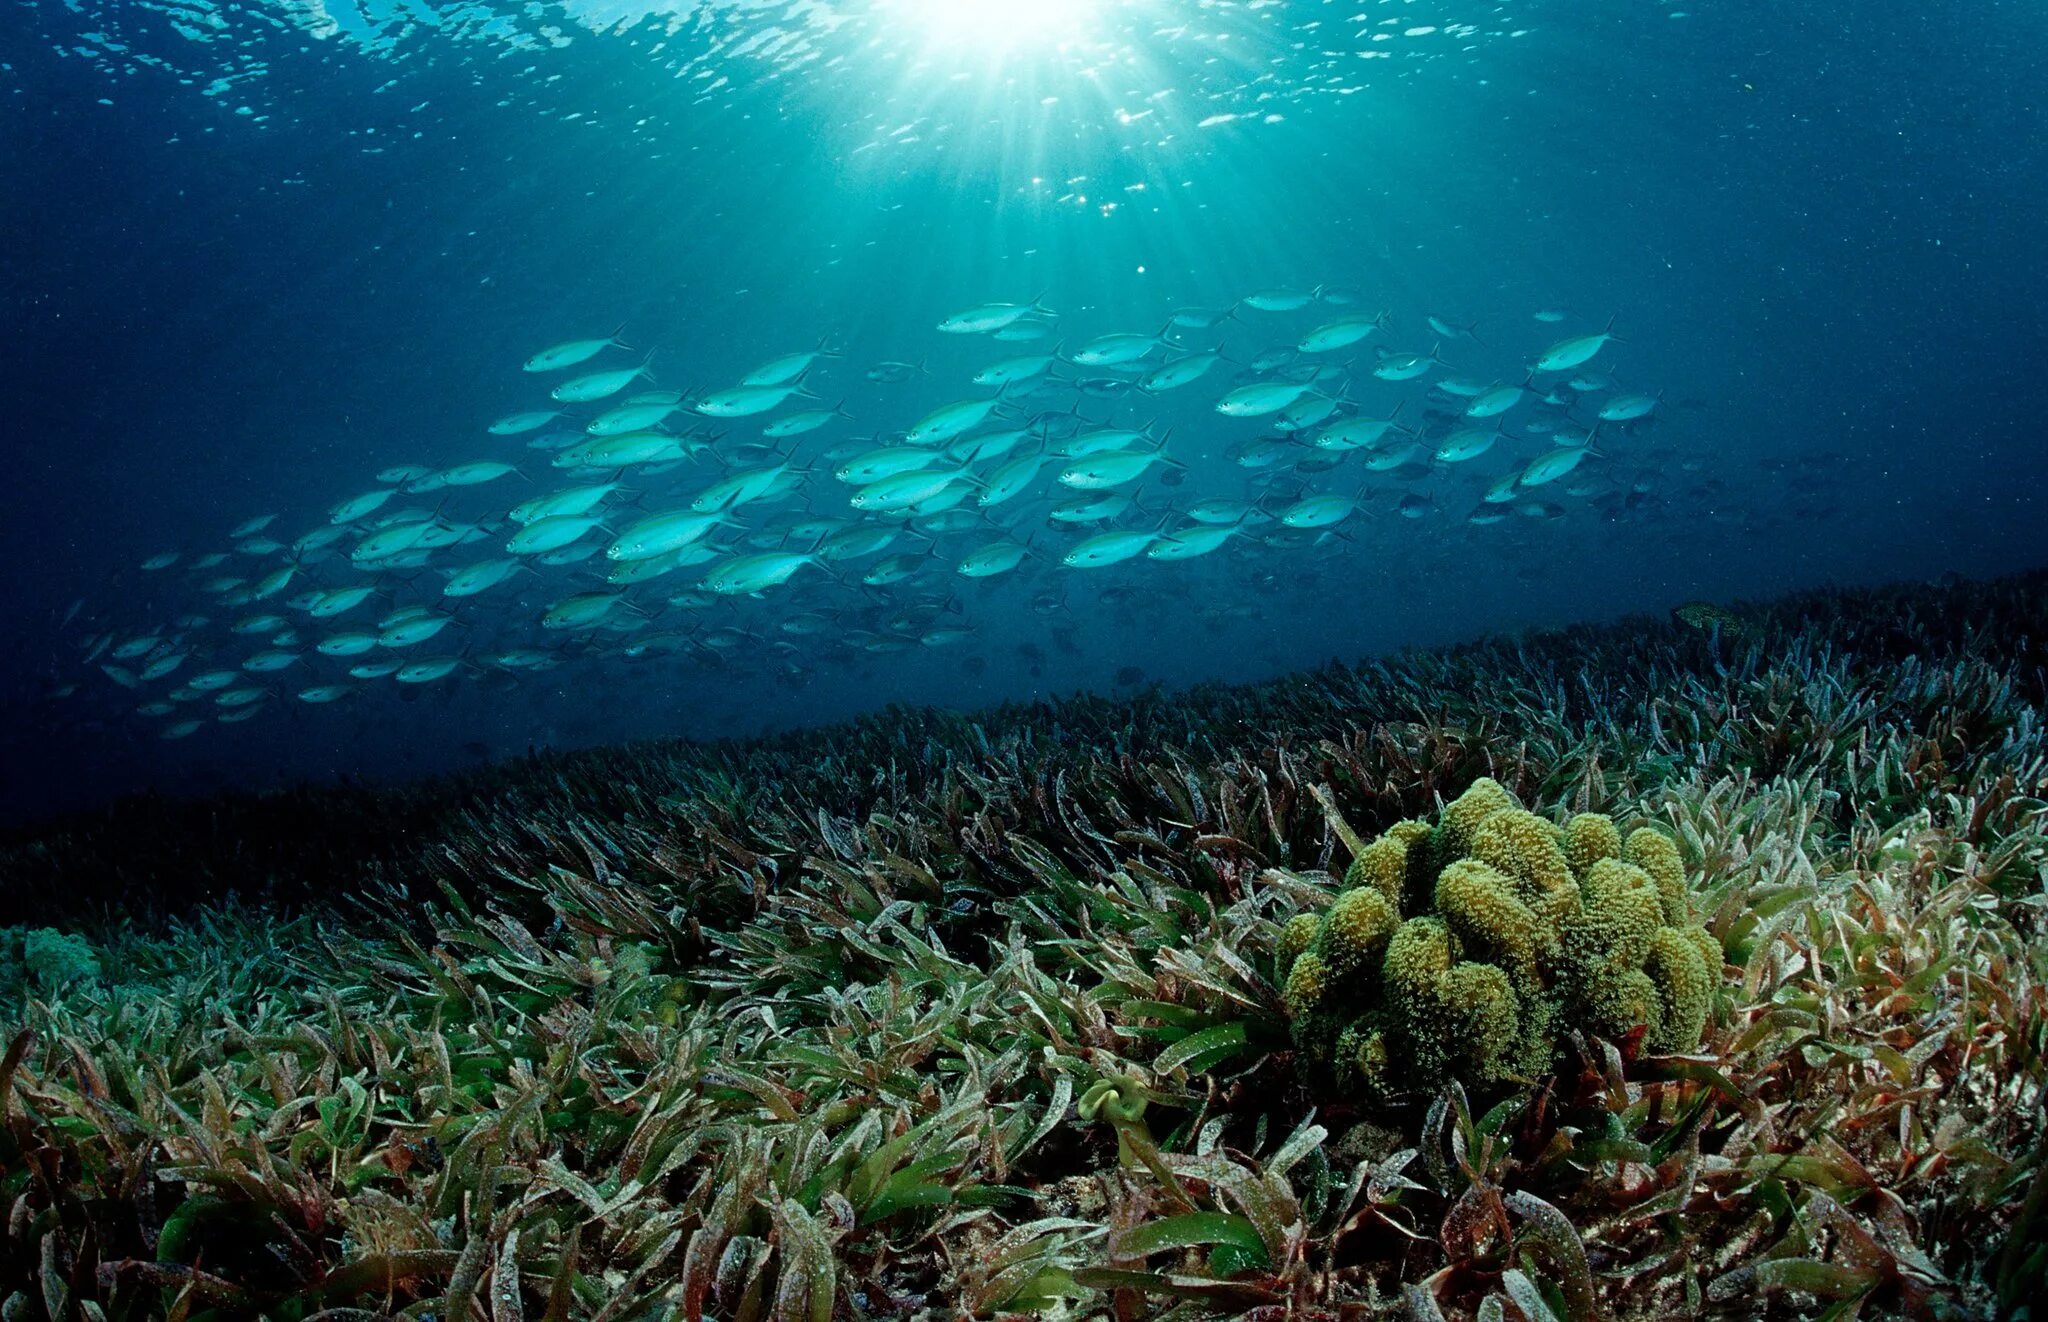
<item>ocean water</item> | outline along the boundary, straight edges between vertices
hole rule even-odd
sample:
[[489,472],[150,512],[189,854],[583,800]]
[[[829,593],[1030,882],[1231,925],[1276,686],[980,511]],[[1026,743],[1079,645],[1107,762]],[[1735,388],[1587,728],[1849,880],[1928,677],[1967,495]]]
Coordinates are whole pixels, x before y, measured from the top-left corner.
[[[0,800],[13,820],[149,789],[188,793],[338,777],[399,780],[542,747],[789,729],[897,703],[969,707],[1048,694],[1276,676],[1336,657],[1845,583],[1985,575],[2041,564],[2045,137],[2039,129],[2048,15],[2026,3],[1287,2],[950,0],[384,5],[38,0],[0,15],[0,286],[8,328]],[[931,456],[924,471],[958,474],[912,504],[858,509],[834,472],[952,402],[994,401],[968,436],[1028,431],[1001,457]],[[450,571],[510,554],[514,507],[567,487],[617,481],[577,563],[523,568],[477,596],[447,597]],[[607,548],[645,517],[688,507],[728,476],[784,466],[784,487],[715,507],[701,562],[615,588]],[[600,411],[656,390],[681,396],[662,426],[688,453],[666,463],[555,465]],[[1056,521],[1076,438],[1111,428],[1167,455],[1107,489],[1134,502],[1087,525]],[[697,408],[775,359],[824,346],[793,399],[758,415],[706,418]],[[519,436],[487,431],[580,374],[640,364],[647,376]],[[333,658],[317,644],[343,632],[383,633],[407,607],[452,618],[429,640]],[[460,543],[364,564],[354,548],[400,512]],[[1628,395],[1655,401],[1647,416],[1601,423],[1586,457],[1553,482],[1528,469]],[[1039,299],[1038,340],[939,329],[970,309]],[[1245,517],[1209,554],[1170,560],[1201,501],[1240,501]],[[1217,411],[1233,390],[1298,385],[1303,427]],[[615,330],[626,344],[561,371],[522,371],[535,353]],[[1350,415],[1409,427],[1351,451],[1314,443]],[[1188,384],[1148,392],[1138,380],[1219,346],[1224,358]],[[1580,369],[1530,372],[1546,350],[1613,329]],[[819,546],[852,529],[895,531],[888,547],[820,562]],[[590,623],[546,628],[549,610],[596,591],[620,597]],[[1321,494],[1356,505],[1327,527],[1290,528],[1286,512]],[[961,575],[967,556],[999,543],[1030,548],[1008,573]],[[973,378],[999,361],[1059,357],[1001,392]],[[1385,315],[1343,348],[1301,351],[1318,327]],[[1018,494],[984,503],[1005,463],[1046,453]],[[350,667],[440,659],[447,672],[415,683]],[[790,567],[788,581],[725,594],[718,574]],[[1473,391],[1528,386],[1502,414],[1473,420]],[[517,471],[452,489],[430,475],[481,462]],[[764,439],[778,418],[840,407],[812,432]],[[312,614],[321,596],[360,585],[374,594],[332,619]],[[370,513],[333,522],[338,501],[410,484]],[[1235,311],[1212,327],[1161,327],[1185,308]],[[1498,429],[1483,454],[1440,457],[1454,438]],[[1434,352],[1417,379],[1388,381],[1396,357]],[[1065,564],[1085,544],[1118,563]]]

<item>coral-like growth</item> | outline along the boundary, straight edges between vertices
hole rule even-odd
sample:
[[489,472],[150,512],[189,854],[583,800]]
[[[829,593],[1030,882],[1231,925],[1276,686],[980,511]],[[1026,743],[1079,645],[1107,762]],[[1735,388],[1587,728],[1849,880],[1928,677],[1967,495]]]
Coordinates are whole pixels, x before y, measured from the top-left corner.
[[1483,953],[1514,974],[1524,986],[1540,985],[1539,963],[1555,947],[1555,926],[1520,899],[1515,881],[1486,863],[1471,859],[1459,859],[1443,869],[1435,889],[1436,907],[1467,947]]
[[[1623,841],[1612,820],[1604,814],[1580,813],[1570,819],[1563,829],[1563,847],[1568,866],[1575,876],[1583,875],[1597,860],[1622,857]],[[1644,827],[1641,832],[1669,844],[1662,835]]]
[[1281,931],[1276,953],[1277,974],[1283,983],[1287,980],[1296,960],[1311,947],[1322,927],[1321,919],[1314,913],[1297,914]]
[[1719,965],[1710,970],[1692,933],[1705,934],[1699,929],[1684,930],[1665,925],[1654,934],[1643,968],[1658,994],[1659,1012],[1645,1046],[1665,1053],[1689,1050],[1698,1045],[1710,1008]]
[[1629,835],[1624,855],[1628,860],[1648,874],[1657,887],[1666,923],[1683,926],[1689,919],[1689,903],[1683,865],[1675,846],[1669,838],[1649,828],[1640,828]]
[[1498,782],[1483,778],[1445,808],[1436,827],[1405,821],[1360,851],[1346,875],[1347,888],[1322,915],[1291,920],[1281,939],[1281,973],[1298,1043],[1344,1087],[1372,1096],[1453,1078],[1480,1085],[1541,1073],[1554,1063],[1560,1034],[1574,1027],[1621,1041],[1640,1031],[1642,1051],[1681,1052],[1700,1046],[1722,964],[1719,947],[1693,915],[1682,859],[1671,840],[1648,826],[1624,835],[1607,816],[1582,812],[1560,827],[1525,809]]
[[1570,963],[1581,978],[1640,967],[1664,915],[1654,883],[1641,869],[1617,860],[1597,860],[1581,881],[1582,912],[1564,926],[1562,934]]
[[1285,999],[1289,1014],[1298,1021],[1304,1021],[1314,1016],[1324,1000],[1329,984],[1327,970],[1320,956],[1312,951],[1304,954],[1295,960],[1286,982]]
[[1401,920],[1395,905],[1377,889],[1361,887],[1343,893],[1327,912],[1319,925],[1314,949],[1321,956],[1330,977],[1342,979],[1353,977],[1376,964]]
[[1517,809],[1522,807],[1506,789],[1490,778],[1481,778],[1462,795],[1443,810],[1434,839],[1435,849],[1439,863],[1468,854],[1479,828],[1488,817],[1499,811]]
[[1381,893],[1397,911],[1403,902],[1410,870],[1408,842],[1389,833],[1375,841],[1356,857],[1347,871],[1345,881],[1348,889],[1369,888]]

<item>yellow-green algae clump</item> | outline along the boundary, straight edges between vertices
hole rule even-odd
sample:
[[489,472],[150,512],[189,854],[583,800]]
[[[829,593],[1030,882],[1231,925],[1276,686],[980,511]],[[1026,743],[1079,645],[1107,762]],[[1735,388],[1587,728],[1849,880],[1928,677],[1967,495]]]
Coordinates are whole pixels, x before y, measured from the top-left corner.
[[1444,809],[1437,824],[1404,820],[1362,850],[1346,873],[1345,888],[1322,914],[1298,914],[1281,930],[1276,967],[1298,1043],[1311,1061],[1368,1096],[1457,1079],[1479,1085],[1544,1073],[1556,1059],[1559,1036],[1572,1027],[1620,1040],[1641,1028],[1643,1052],[1694,1050],[1701,1040],[1721,971],[1722,951],[1693,912],[1682,861],[1672,840],[1647,826],[1624,835],[1607,815],[1580,813],[1560,827],[1527,810],[1496,780],[1482,779]]

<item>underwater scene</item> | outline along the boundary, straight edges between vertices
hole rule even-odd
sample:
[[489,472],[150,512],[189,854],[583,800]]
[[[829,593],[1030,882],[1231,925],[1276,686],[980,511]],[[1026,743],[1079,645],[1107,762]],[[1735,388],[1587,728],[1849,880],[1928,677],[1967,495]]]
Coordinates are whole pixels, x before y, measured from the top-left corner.
[[0,15],[0,297],[9,330],[0,744],[0,1320],[996,1319],[2029,1318],[2048,1295],[2048,373],[2048,11],[2023,1],[1477,0],[19,0]]

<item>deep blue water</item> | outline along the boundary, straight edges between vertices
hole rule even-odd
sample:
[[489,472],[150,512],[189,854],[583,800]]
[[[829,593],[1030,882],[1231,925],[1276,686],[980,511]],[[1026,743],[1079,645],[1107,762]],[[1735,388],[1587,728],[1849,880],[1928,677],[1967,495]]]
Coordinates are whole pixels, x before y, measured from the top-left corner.
[[[1839,583],[1997,573],[2042,563],[2046,146],[2040,118],[2048,13],[2023,2],[1654,4],[1644,0],[1223,4],[1063,0],[1051,30],[1009,46],[925,5],[607,6],[615,30],[550,7],[440,6],[365,25],[354,7],[41,4],[0,14],[0,282],[8,327],[0,794],[12,819],[151,787],[190,791],[345,774],[398,779],[520,750],[655,735],[722,735],[817,722],[897,701],[967,706],[1055,692],[1259,677],[1406,646]],[[1266,515],[1318,491],[1365,497],[1332,537],[1259,525],[1201,559],[1069,569],[1056,560],[1094,531],[1049,525],[1062,458],[973,527],[915,538],[751,596],[668,607],[717,561],[633,586],[607,629],[542,630],[549,604],[600,587],[606,558],[519,575],[477,598],[443,599],[444,569],[504,554],[511,505],[579,481],[524,442],[484,431],[576,372],[636,361],[617,349],[565,374],[520,371],[546,345],[612,331],[655,356],[647,391],[729,388],[766,359],[832,342],[806,383],[850,414],[793,443],[811,475],[709,539],[724,559],[785,543],[792,521],[916,519],[856,512],[830,470],[941,404],[993,394],[969,379],[994,361],[1158,327],[1172,309],[1320,285],[1336,300],[1180,332],[1136,370],[1221,342],[1238,365],[1340,316],[1388,312],[1388,329],[1320,360],[1354,365],[1339,407],[1420,425],[1469,406],[1430,381],[1516,382],[1549,344],[1608,324],[1621,336],[1590,364],[1617,384],[1508,411],[1505,437],[1472,462],[1431,461],[1444,420],[1406,472],[1298,443],[1275,469],[1245,469],[1235,452],[1273,429],[1214,409],[1244,369],[1224,364],[1182,391],[1019,403],[1018,420],[1075,406],[1089,422],[1172,429],[1172,456],[1130,485],[1140,504],[1103,528],[1174,530],[1196,500],[1259,496]],[[191,568],[251,515],[289,544],[390,466],[514,462],[521,476],[391,501],[480,531],[415,568],[362,571],[341,544],[303,557],[277,596],[241,604],[207,580],[257,577],[288,562],[281,552]],[[413,602],[450,610],[461,623],[404,656],[462,655],[443,681],[353,680],[314,643]],[[1663,394],[1651,419],[1604,429],[1569,480],[1520,488],[1503,522],[1473,525],[1481,494],[1618,393]],[[609,526],[679,506],[748,458],[743,448],[778,413],[731,420],[697,461],[621,479],[639,495]],[[1033,345],[935,331],[952,313],[1043,294],[1058,327]],[[300,653],[241,722],[186,681],[269,649]],[[1421,382],[1375,380],[1373,350],[1429,351],[1429,314],[1477,330]],[[131,689],[107,674],[108,648],[154,636],[180,669]],[[1046,556],[984,581],[953,571],[965,552],[1010,537]],[[301,596],[361,582],[384,594],[332,622],[308,618]],[[870,589],[863,572],[931,541],[908,581]],[[514,647],[561,659],[541,673],[491,663]],[[929,374],[876,384],[876,363],[923,360]],[[232,623],[274,611],[283,627],[237,635]],[[334,682],[353,691],[319,706],[298,694]]]

